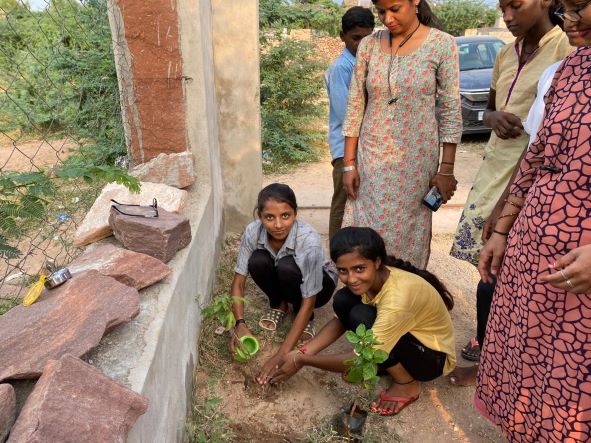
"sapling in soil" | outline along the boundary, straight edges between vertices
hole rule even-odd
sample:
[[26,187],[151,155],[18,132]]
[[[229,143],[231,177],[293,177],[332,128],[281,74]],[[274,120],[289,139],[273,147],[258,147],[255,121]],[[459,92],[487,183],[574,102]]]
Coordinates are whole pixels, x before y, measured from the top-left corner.
[[[236,302],[245,302],[244,297],[232,296],[227,293],[214,298],[210,304],[202,311],[205,318],[215,318],[223,325],[230,335],[235,334],[234,328],[236,323],[236,319],[232,310],[232,304]],[[257,340],[254,336],[246,335],[237,340],[238,347],[235,349],[234,359],[239,362],[243,363],[248,361],[258,352],[260,347]]]
[[374,391],[379,379],[377,374],[378,364],[382,363],[388,358],[388,354],[382,350],[375,349],[375,346],[381,344],[374,335],[372,329],[367,329],[364,324],[360,324],[355,331],[347,331],[345,335],[347,340],[354,346],[355,357],[344,362],[351,368],[346,372],[346,380],[357,385],[357,387],[353,401],[351,405],[343,410],[341,417],[342,422],[344,425],[347,437],[358,437],[361,435],[367,412],[362,409],[364,394],[367,398]]

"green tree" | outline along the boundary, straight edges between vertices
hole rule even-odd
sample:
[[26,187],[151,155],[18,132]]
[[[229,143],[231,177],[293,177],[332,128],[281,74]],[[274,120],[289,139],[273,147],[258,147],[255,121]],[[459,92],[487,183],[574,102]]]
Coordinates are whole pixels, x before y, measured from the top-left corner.
[[433,7],[434,11],[438,18],[444,30],[452,35],[457,36],[463,35],[466,29],[476,28],[494,25],[497,13],[495,8],[488,6],[480,0],[446,0],[446,1]]
[[316,153],[313,146],[324,136],[312,127],[315,120],[321,115],[323,110],[317,102],[323,87],[322,73],[324,64],[313,58],[313,46],[308,43],[289,39],[284,39],[277,41],[264,43],[261,53],[260,69],[261,73],[262,137],[263,152],[272,163],[290,163],[315,159]]

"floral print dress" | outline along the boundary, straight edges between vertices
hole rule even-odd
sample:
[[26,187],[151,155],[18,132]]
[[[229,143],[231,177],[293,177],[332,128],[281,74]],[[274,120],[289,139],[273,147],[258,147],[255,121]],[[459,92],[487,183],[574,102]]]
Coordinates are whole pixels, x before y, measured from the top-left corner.
[[[425,268],[429,259],[431,232],[431,211],[421,203],[438,168],[440,142],[458,143],[461,137],[462,126],[458,77],[458,58],[454,37],[432,28],[420,47],[409,55],[392,57],[381,48],[380,41],[381,31],[365,38],[359,45],[355,70],[351,81],[347,112],[343,129],[344,136],[358,137],[357,165],[360,176],[360,186],[356,200],[348,199],[342,226],[367,226],[376,230],[385,240],[387,252],[407,261],[420,268]],[[436,115],[436,96],[440,111],[439,120]],[[396,98],[396,102],[389,105],[390,98]],[[390,70],[390,88],[387,80]]]

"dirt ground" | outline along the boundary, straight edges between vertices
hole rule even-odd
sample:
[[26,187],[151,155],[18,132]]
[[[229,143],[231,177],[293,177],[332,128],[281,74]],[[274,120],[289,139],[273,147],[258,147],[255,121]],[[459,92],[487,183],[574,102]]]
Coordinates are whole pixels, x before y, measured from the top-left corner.
[[[294,442],[298,441],[321,442],[343,441],[330,432],[331,419],[352,397],[352,388],[337,375],[306,367],[280,386],[262,390],[252,382],[251,377],[278,346],[286,326],[275,336],[263,334],[255,325],[252,332],[261,339],[262,349],[257,358],[245,367],[236,363],[228,364],[225,340],[214,336],[211,328],[203,328],[201,358],[209,361],[197,372],[198,395],[208,395],[205,391],[208,381],[217,380],[213,392],[221,398],[221,411],[235,434],[231,441],[242,442]],[[420,399],[397,416],[388,418],[369,415],[364,442],[504,442],[498,430],[475,412],[472,402],[474,387],[452,387],[447,378],[443,378],[424,384]],[[464,202],[480,163],[484,144],[482,138],[459,146],[456,168],[459,184],[458,191],[450,205],[439,210],[434,217],[434,232],[429,269],[442,279],[454,295],[456,304],[452,312],[456,333],[457,352],[475,332],[475,301],[474,294],[478,278],[475,268],[448,255],[456,225]],[[294,188],[301,209],[298,214],[300,218],[313,224],[327,243],[328,219],[328,207],[332,190],[331,167],[327,158],[320,162],[304,165],[289,174],[266,176],[264,185],[275,181],[287,183]],[[238,246],[238,238],[228,240],[217,290],[227,290],[231,278],[233,262]],[[248,285],[247,296],[251,301],[246,307],[248,325],[256,324],[261,311],[265,305],[265,297],[252,285]],[[318,328],[333,315],[330,304],[320,309],[315,323]],[[348,343],[340,341],[327,351],[335,352],[347,349]],[[387,377],[381,379],[381,389],[388,385]],[[459,365],[470,364],[458,358]],[[204,351],[204,339],[208,343]]]

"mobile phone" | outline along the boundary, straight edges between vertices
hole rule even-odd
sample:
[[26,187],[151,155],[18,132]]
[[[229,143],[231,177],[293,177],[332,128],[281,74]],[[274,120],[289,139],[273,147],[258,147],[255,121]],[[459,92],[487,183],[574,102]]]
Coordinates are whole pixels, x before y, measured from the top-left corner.
[[442,198],[440,193],[436,186],[433,186],[423,198],[422,203],[434,212],[438,210],[442,203]]

